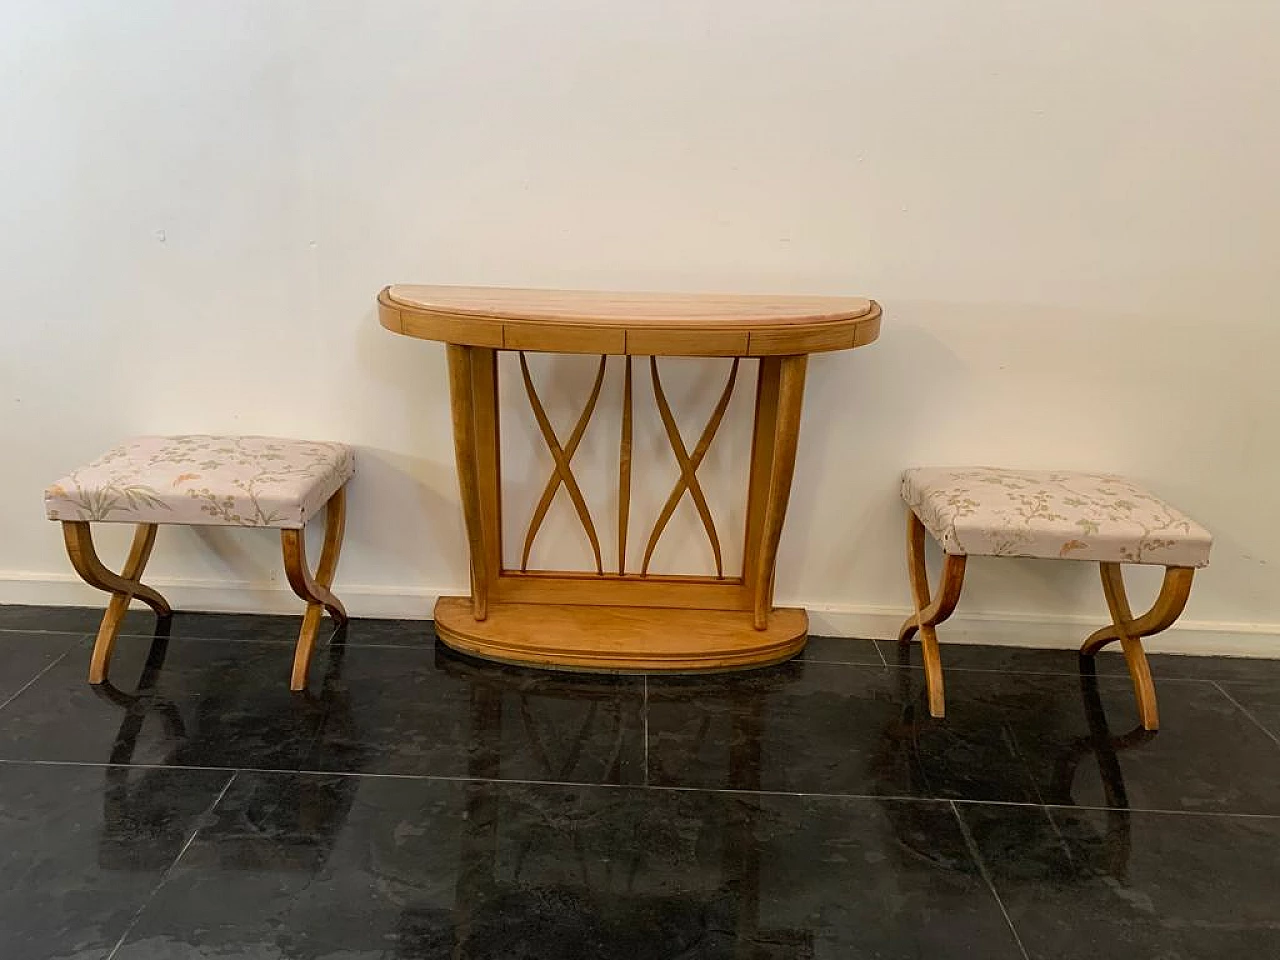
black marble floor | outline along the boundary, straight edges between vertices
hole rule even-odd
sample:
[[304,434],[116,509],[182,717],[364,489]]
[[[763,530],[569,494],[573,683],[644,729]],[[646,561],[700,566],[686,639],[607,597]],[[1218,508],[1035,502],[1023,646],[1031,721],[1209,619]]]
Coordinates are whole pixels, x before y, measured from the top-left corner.
[[697,678],[616,678],[524,671],[465,659],[438,647],[424,622],[357,621],[316,654],[310,694],[286,690],[297,618],[178,614],[161,637],[150,614],[130,613],[107,687],[86,685],[89,643],[99,611],[0,606],[0,959],[206,958],[609,960],[839,958],[1259,958],[1280,956],[1280,661],[1154,657],[1164,729],[1153,737],[1140,732],[1122,659],[1105,655],[1084,675],[1072,652],[945,646],[950,718],[932,721],[922,707],[922,675],[891,644],[815,638],[801,660],[755,673]]

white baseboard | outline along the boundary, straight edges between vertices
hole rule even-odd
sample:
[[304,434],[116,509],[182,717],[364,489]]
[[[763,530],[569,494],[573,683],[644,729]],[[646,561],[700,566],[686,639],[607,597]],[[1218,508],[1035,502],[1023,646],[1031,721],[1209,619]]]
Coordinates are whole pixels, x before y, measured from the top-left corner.
[[[147,577],[145,582],[161,592],[176,610],[297,615],[300,609],[300,600],[283,582],[218,581],[201,579]],[[342,583],[335,589],[352,617],[422,620],[430,619],[435,602],[441,593],[466,593],[466,587],[449,590],[397,586],[391,587]],[[0,571],[0,604],[24,604],[62,606],[104,606],[106,597],[104,593],[89,587],[72,574],[52,574]]]
[[[1103,623],[1098,617],[1013,613],[956,614],[945,626],[945,642],[1052,648],[1077,648],[1083,638]],[[1280,658],[1280,624],[1184,620],[1168,631],[1145,642],[1151,652]],[[177,609],[274,614],[298,614],[300,601],[280,582],[256,583],[175,578],[150,581]],[[466,592],[463,586],[434,588],[340,583],[338,593],[353,617],[428,620],[438,596]],[[808,608],[812,635],[891,640],[910,611],[903,607],[863,605],[837,605],[782,598],[781,602]],[[0,571],[0,604],[73,605],[102,606],[104,594],[85,585],[73,575]]]

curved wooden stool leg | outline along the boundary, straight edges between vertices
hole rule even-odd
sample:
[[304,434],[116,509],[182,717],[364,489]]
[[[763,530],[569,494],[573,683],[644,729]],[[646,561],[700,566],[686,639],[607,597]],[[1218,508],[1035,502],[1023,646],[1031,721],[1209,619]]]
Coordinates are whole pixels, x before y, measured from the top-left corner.
[[1133,615],[1124,584],[1122,568],[1119,563],[1105,562],[1100,564],[1103,587],[1113,624],[1097,631],[1083,643],[1081,655],[1093,656],[1107,644],[1119,640],[1132,678],[1142,727],[1151,732],[1159,728],[1158,706],[1149,664],[1141,641],[1166,629],[1174,623],[1185,609],[1194,576],[1194,567],[1168,567],[1158,596],[1151,610],[1136,619]]
[[285,529],[281,531],[284,563],[287,578],[295,593],[308,603],[296,647],[289,689],[296,691],[305,689],[308,669],[321,619],[326,608],[339,626],[348,620],[345,608],[329,589],[333,581],[340,553],[345,527],[345,485],[331,497],[327,505],[325,535],[320,559],[315,576],[311,574],[306,560],[304,531],[300,529]]
[[138,524],[127,559],[119,575],[106,568],[97,555],[92,539],[89,521],[64,521],[62,525],[66,547],[73,567],[87,584],[112,594],[97,635],[91,661],[89,682],[96,685],[106,681],[109,663],[123,618],[133,597],[144,601],[161,617],[168,617],[173,612],[166,600],[155,590],[141,583],[140,579],[150,556],[157,532],[157,524]]
[[915,614],[905,621],[899,633],[899,644],[908,644],[919,633],[926,679],[930,714],[937,719],[945,716],[945,690],[936,627],[952,615],[961,596],[967,557],[963,555],[946,554],[937,596],[931,601],[925,559],[925,527],[913,511],[908,508],[907,550],[909,572],[916,610]]

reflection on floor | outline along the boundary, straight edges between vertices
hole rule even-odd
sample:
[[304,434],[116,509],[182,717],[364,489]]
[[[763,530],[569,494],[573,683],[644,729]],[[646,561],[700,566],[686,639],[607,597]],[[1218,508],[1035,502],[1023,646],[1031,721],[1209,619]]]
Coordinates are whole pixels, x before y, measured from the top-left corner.
[[356,621],[316,655],[310,694],[287,691],[295,618],[181,614],[157,634],[153,616],[130,613],[108,687],[85,684],[93,610],[0,606],[0,921],[0,958],[460,958],[655,958],[1216,958],[1280,956],[1280,662],[1155,657],[1164,729],[1153,736],[1139,730],[1122,659],[1105,656],[1084,672],[1072,652],[947,647],[949,719],[935,722],[923,707],[923,675],[890,644],[815,638],[802,660],[747,674],[665,679],[541,673],[468,660],[440,648],[424,622]]

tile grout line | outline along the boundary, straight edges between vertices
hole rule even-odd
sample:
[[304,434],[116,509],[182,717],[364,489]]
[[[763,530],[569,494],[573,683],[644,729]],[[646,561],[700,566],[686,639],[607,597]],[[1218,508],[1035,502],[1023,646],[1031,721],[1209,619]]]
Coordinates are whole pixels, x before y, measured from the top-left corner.
[[1217,681],[1211,681],[1221,694],[1249,719],[1266,735],[1279,745],[1280,743],[1280,736],[1273,732],[1265,725],[1247,708],[1237,700]]
[[185,842],[174,860],[164,871],[150,892],[136,911],[114,946],[103,960],[113,960],[116,956],[146,910],[159,893],[177,867],[179,863],[205,826],[204,820],[212,814],[238,776],[239,771],[233,771],[221,790],[199,819],[195,828]]
[[265,774],[291,776],[450,783],[481,783],[499,786],[512,785],[619,790],[643,790],[663,792],[701,793],[756,797],[807,798],[839,801],[846,800],[900,803],[948,804],[1054,810],[1101,812],[1119,811],[1137,814],[1225,819],[1280,820],[1280,813],[1261,813],[1094,806],[1071,804],[1052,804],[986,799],[955,799],[938,796],[916,796],[901,794],[873,794],[764,790],[661,784],[635,784],[477,777],[461,775],[407,774],[324,770],[151,764],[123,764],[106,762],[11,759],[0,758],[0,767],[21,765],[96,768],[118,767],[128,769],[217,772],[236,774]]
[[87,634],[81,634],[79,640],[71,643],[66,650],[43,668],[25,684],[2,702],[0,702],[0,711],[2,711],[51,670],[76,650],[79,645],[91,635]]
[[42,636],[51,635],[75,635],[80,636],[93,635],[84,630],[54,630],[32,627],[0,627],[0,634],[11,633],[37,634]]
[[977,867],[982,878],[996,902],[1012,936],[1024,960],[1030,960],[1026,949],[996,887],[978,847],[966,823],[954,801],[949,801],[951,809],[964,839],[967,848]]
[[879,642],[873,642],[873,646],[877,653],[883,666],[887,669],[889,666],[888,662],[881,645]]
[[827,660],[808,657],[804,656],[803,658],[793,661],[800,664],[816,664],[876,668],[884,669],[888,666],[883,662],[871,662],[867,661],[859,662]]

